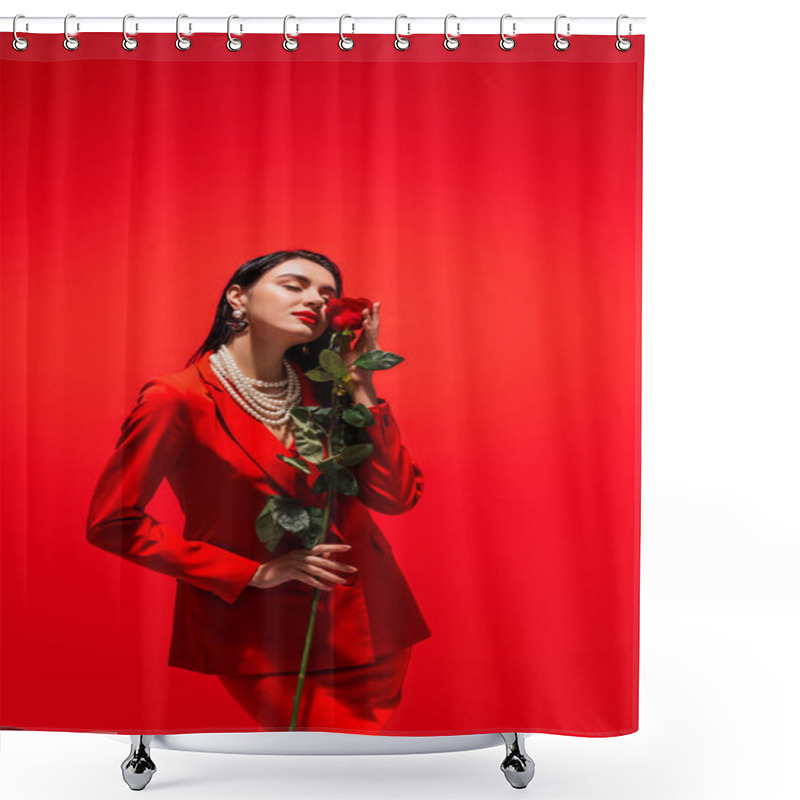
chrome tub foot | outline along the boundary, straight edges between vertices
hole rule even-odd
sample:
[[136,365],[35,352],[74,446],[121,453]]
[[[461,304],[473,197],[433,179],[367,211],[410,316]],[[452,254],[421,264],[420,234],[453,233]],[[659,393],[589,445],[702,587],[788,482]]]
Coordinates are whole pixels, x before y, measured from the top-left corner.
[[131,749],[129,755],[122,763],[121,767],[123,779],[131,789],[136,791],[144,789],[150,781],[157,768],[150,755],[150,745],[154,735],[131,735]]
[[506,746],[506,755],[500,767],[510,785],[515,788],[522,789],[528,785],[534,776],[535,764],[525,750],[523,733],[501,733]]

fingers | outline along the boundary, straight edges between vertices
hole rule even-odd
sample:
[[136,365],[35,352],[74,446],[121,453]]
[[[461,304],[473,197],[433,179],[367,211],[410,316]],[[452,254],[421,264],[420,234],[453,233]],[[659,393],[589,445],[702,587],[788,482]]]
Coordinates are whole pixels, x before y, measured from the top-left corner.
[[350,585],[348,580],[328,570],[337,569],[351,573],[357,572],[358,568],[352,565],[336,561],[330,560],[330,556],[335,552],[349,551],[353,546],[345,544],[319,544],[306,551],[294,551],[302,556],[300,562],[297,566],[298,571],[303,575],[303,580],[313,586],[329,591],[333,588],[317,579],[322,578],[344,585]]
[[376,325],[379,321],[380,301],[373,302],[372,308],[366,308],[362,310],[362,315],[365,321],[370,321]]
[[326,591],[332,591],[333,587],[327,585],[306,573],[300,569],[296,570],[298,576],[296,579],[311,586],[322,589]]
[[306,562],[303,567],[305,572],[308,574],[344,585],[349,583],[348,579],[322,568]]
[[316,545],[306,552],[318,555],[325,553],[331,553],[335,551],[345,551],[352,549],[352,545],[347,544],[331,543],[325,544],[321,543]]
[[379,314],[380,304],[377,300],[373,305],[372,309],[366,308],[362,310],[362,331],[356,344],[355,351],[357,355],[365,351],[377,349],[377,341],[380,323],[379,322]]
[[326,584],[322,584],[316,579],[321,578],[344,585],[348,585],[348,580],[340,576],[312,564],[306,561],[297,565],[296,569],[302,574],[305,581],[316,586],[320,585],[326,588],[331,588]]
[[322,557],[310,555],[306,557],[306,563],[314,563],[325,567],[350,572],[355,572],[359,569],[353,565],[329,560],[327,556]]
[[320,543],[310,549],[311,552],[341,550],[345,550],[352,549],[352,545],[344,543]]

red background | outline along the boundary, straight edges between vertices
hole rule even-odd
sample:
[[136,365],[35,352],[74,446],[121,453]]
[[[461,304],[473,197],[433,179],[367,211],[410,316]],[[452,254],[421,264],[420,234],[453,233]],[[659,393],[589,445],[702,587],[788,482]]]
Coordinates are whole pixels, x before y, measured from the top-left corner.
[[[306,35],[295,53],[283,51],[280,36],[246,37],[241,53],[227,52],[224,34],[195,34],[190,51],[177,51],[172,34],[147,34],[133,53],[121,49],[118,34],[84,34],[78,52],[66,52],[60,35],[31,35],[25,53],[2,47],[2,173],[0,619],[0,725],[35,730],[177,732],[257,730],[213,677],[166,667],[175,581],[104,553],[85,542],[87,502],[140,386],[152,376],[180,370],[208,332],[222,288],[239,263],[272,250],[303,248],[324,253],[342,268],[345,293],[381,301],[381,347],[406,357],[400,366],[376,376],[377,393],[391,402],[406,445],[425,475],[424,497],[408,515],[377,517],[434,634],[415,648],[393,732],[422,735],[517,731],[599,736],[629,733],[638,728],[638,650],[641,334],[641,124],[644,38],[620,54],[611,36],[574,37],[569,51],[556,52],[550,36],[521,36],[514,51],[501,51],[496,36],[465,35],[457,52],[443,49],[440,36],[413,36],[410,50],[398,53],[387,35],[358,35],[353,52],[340,52],[337,35]],[[158,519],[181,525],[177,505],[164,485],[148,510]]]

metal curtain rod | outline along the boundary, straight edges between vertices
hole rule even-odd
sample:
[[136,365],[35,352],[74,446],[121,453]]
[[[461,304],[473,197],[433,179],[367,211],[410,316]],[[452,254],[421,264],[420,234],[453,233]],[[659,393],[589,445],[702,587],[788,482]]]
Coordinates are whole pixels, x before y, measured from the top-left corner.
[[[291,16],[285,23],[285,17],[235,17],[234,28],[238,33],[284,33],[284,24],[292,35],[308,33],[340,33],[340,27],[344,33],[379,33],[394,34],[397,23],[400,35],[429,34],[443,34],[445,27],[445,17],[358,17],[345,15],[341,17],[313,17]],[[579,35],[616,35],[617,18],[572,17],[558,14],[558,31],[562,36]],[[494,17],[461,17],[449,14],[448,27],[451,36],[499,33],[501,15]],[[507,35],[554,33],[556,17],[517,17],[505,14],[504,29]],[[122,17],[85,17],[69,14],[69,33],[122,32]],[[176,17],[141,17],[129,16],[126,25],[127,34],[172,32],[176,31]],[[16,27],[17,33],[65,33],[65,17],[28,17],[20,14]],[[228,29],[228,17],[198,17],[182,14],[181,29],[186,36],[195,33],[225,33]],[[621,35],[644,34],[645,17],[624,17]],[[12,32],[13,17],[0,17],[0,32]]]

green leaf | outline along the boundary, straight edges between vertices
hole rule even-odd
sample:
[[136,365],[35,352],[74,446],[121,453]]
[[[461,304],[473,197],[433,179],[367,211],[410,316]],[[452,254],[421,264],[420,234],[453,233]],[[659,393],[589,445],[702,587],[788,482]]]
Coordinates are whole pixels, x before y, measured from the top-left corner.
[[296,468],[306,474],[310,474],[310,469],[304,461],[298,458],[291,457],[285,456],[282,454],[278,454],[278,458]]
[[337,426],[331,438],[331,443],[330,452],[335,454],[341,451],[344,447],[346,443],[345,440],[345,436],[346,432],[344,426]]
[[284,535],[285,532],[273,520],[270,513],[265,515],[259,515],[256,524],[256,532],[259,539],[267,548],[270,552],[274,552],[278,544]]
[[333,376],[322,368],[316,367],[305,373],[310,380],[317,382],[333,381]]
[[307,529],[309,527],[311,519],[308,511],[296,499],[287,497],[281,497],[273,504],[272,511],[272,518],[285,530],[296,534]]
[[324,516],[325,509],[313,506],[308,508],[308,511],[311,519],[312,525],[316,525],[321,527]]
[[346,467],[353,467],[365,461],[374,450],[374,444],[370,443],[363,443],[361,444],[355,444],[345,447],[343,451],[336,456],[336,461],[340,464]]
[[306,461],[313,463],[317,463],[324,458],[324,447],[318,436],[314,433],[304,429],[298,429],[295,434],[295,445],[298,452]]
[[305,429],[313,429],[315,424],[313,415],[309,407],[303,406],[296,406],[291,409],[290,414],[298,427]]
[[320,508],[312,507],[308,509],[311,519],[311,523],[308,530],[300,534],[299,537],[304,547],[310,549],[322,541],[324,534],[322,523],[324,516],[324,509]]
[[275,504],[276,496],[272,496],[260,513],[256,521],[256,533],[260,541],[273,553],[284,534],[284,530],[280,527],[273,517],[272,510]]
[[342,415],[342,419],[349,424],[361,428],[367,426],[376,424],[373,414],[366,405],[359,403],[347,408]]
[[377,350],[373,350],[362,353],[355,361],[354,364],[359,367],[371,370],[383,370],[391,368],[404,360],[404,358],[396,354],[387,351]]
[[320,362],[323,368],[337,379],[343,378],[349,374],[349,371],[340,355],[335,350],[325,349],[320,354]]
[[359,487],[356,478],[350,470],[334,461],[328,461],[319,466],[328,479],[330,489],[344,495],[357,495]]
[[320,406],[318,407],[311,407],[311,412],[317,425],[325,431],[329,428],[331,416],[333,409],[326,406]]
[[312,491],[318,494],[323,494],[327,492],[329,484],[326,475],[321,471],[311,488]]

